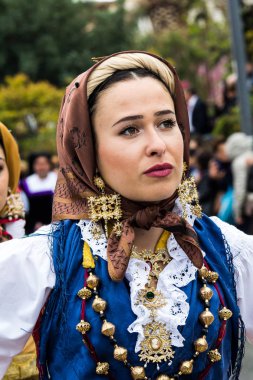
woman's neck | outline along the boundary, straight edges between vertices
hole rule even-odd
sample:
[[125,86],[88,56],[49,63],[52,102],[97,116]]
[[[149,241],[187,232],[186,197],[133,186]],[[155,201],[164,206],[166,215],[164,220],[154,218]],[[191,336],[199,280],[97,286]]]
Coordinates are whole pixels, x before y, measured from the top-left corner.
[[135,232],[135,234],[134,245],[139,249],[137,250],[149,249],[154,250],[157,243],[164,229],[160,228],[152,227],[148,230],[146,230],[139,228],[134,228]]

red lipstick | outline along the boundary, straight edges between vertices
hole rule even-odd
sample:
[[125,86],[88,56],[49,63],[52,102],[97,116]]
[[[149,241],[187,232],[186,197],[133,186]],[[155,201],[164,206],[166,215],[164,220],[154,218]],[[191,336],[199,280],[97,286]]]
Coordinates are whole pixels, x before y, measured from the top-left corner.
[[162,163],[164,164],[158,164],[149,168],[149,169],[143,173],[150,177],[165,177],[171,174],[173,167],[171,164],[167,163]]

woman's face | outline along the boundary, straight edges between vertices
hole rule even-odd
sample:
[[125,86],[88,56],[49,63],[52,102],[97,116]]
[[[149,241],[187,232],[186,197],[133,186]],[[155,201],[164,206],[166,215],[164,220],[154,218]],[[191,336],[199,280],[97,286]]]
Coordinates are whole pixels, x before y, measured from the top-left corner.
[[1,211],[6,203],[7,196],[8,192],[9,174],[8,168],[6,162],[4,151],[0,144],[0,211]]
[[146,77],[116,83],[102,92],[98,97],[94,114],[92,120],[96,138],[97,160],[99,172],[105,181],[114,191],[131,200],[149,202],[156,202],[170,197],[176,190],[181,180],[183,159],[183,140],[176,119],[173,100],[163,84],[151,77]]

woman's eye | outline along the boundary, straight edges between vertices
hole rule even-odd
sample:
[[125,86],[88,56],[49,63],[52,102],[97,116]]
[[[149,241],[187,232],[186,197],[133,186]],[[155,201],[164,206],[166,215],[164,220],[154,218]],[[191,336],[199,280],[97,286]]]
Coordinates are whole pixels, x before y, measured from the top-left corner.
[[130,126],[131,127],[124,128],[120,133],[121,135],[132,136],[137,134],[138,133],[138,129],[136,127]]
[[160,127],[163,129],[168,129],[174,127],[176,124],[176,120],[172,119],[167,119],[169,120],[165,120],[160,123],[159,126]]

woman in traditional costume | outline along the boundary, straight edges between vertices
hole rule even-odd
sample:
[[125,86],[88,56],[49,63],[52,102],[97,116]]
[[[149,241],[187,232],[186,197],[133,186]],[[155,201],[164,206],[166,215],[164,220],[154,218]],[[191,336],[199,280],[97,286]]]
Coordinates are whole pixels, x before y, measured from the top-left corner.
[[4,124],[0,122],[0,196],[0,243],[9,239],[22,237],[24,234],[24,227],[25,223],[24,218],[24,211],[23,206],[18,189],[18,184],[20,173],[20,161],[18,147],[16,142],[9,130],[5,126]]
[[[18,188],[18,183],[20,175],[20,158],[17,143],[8,129],[0,121],[0,196],[0,243],[15,238],[21,238],[24,234],[24,227],[25,223],[24,218],[24,209]],[[13,360],[6,373],[3,380],[20,379],[27,379],[38,378],[38,372],[36,366],[36,358],[34,342],[32,338],[30,338],[21,354],[17,355]],[[5,281],[5,278],[8,277],[8,272],[4,268],[1,272],[1,281]]]
[[252,271],[253,239],[217,218],[209,218],[200,212],[193,180],[187,177],[189,134],[188,116],[182,88],[174,68],[160,57],[144,52],[133,51],[117,53],[97,62],[91,69],[77,77],[66,90],[59,118],[57,137],[60,168],[54,197],[53,216],[54,223],[21,241],[10,241],[0,248],[0,263],[9,273],[9,281],[1,282],[0,301],[2,310],[0,324],[0,374],[4,371],[12,357],[23,345],[33,330],[38,349],[38,365],[41,379],[147,379],[152,380],[181,379],[239,379],[244,337],[243,317],[248,338],[253,340],[252,310],[253,304],[251,293],[253,281]]

